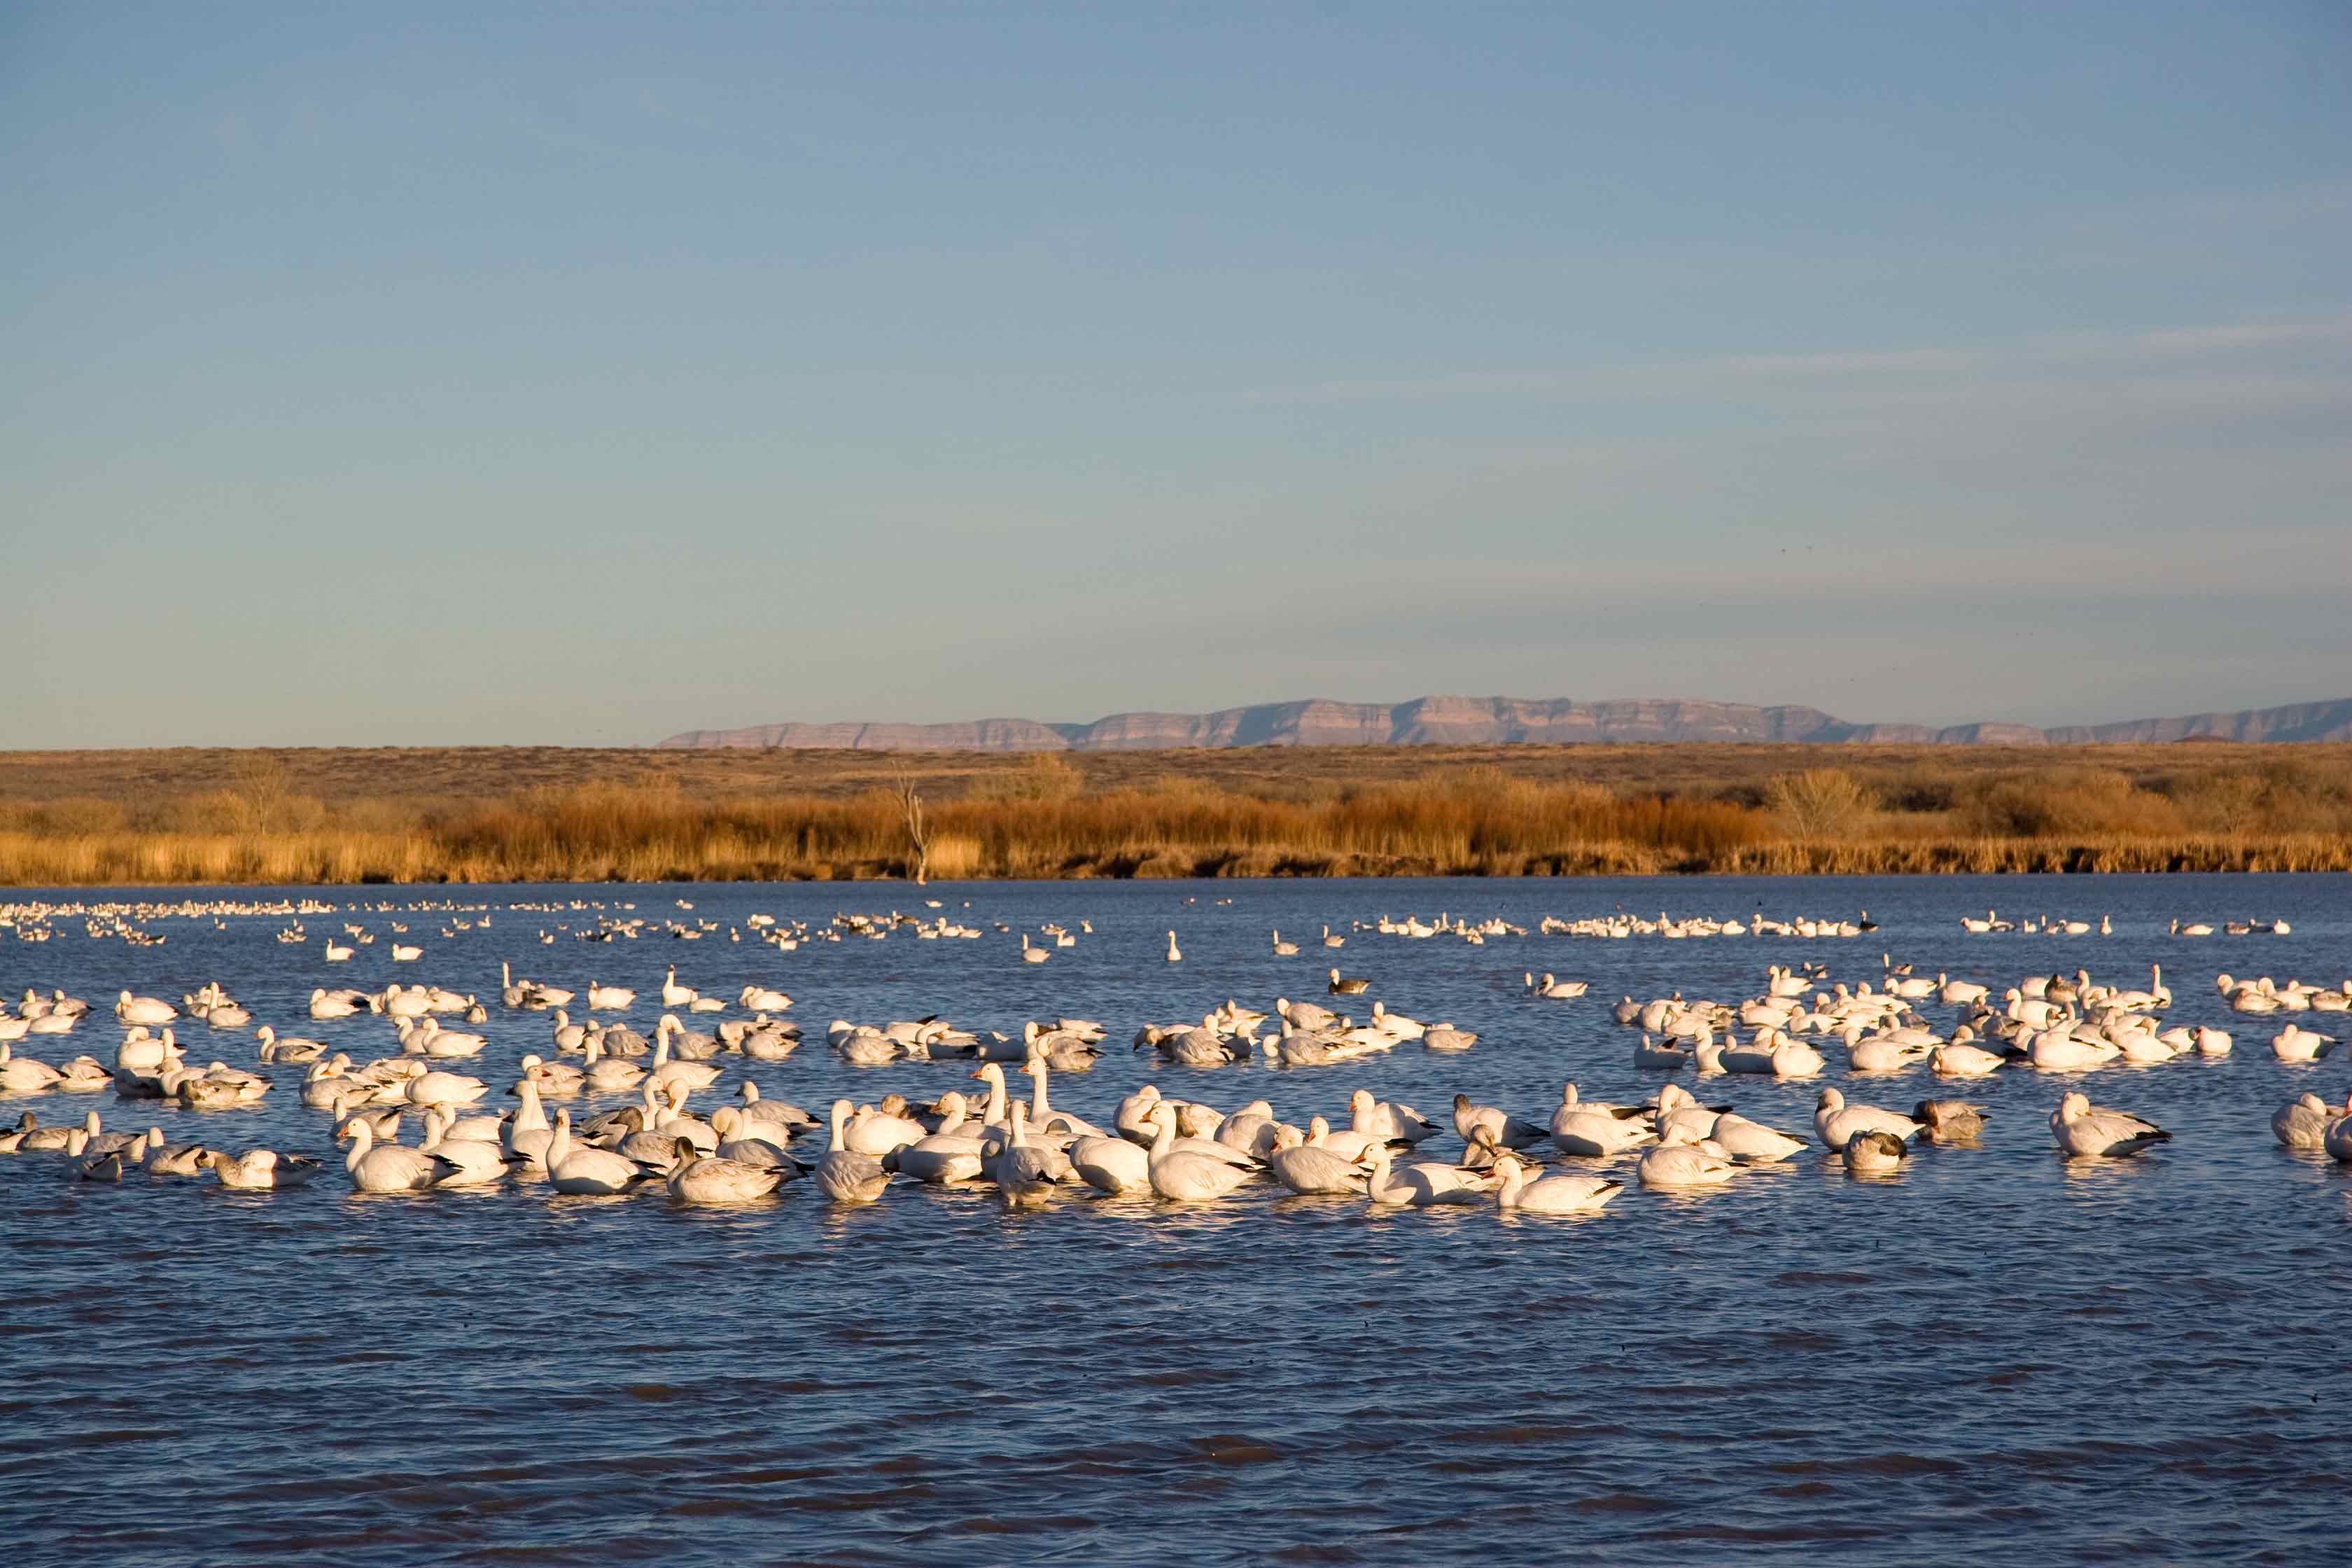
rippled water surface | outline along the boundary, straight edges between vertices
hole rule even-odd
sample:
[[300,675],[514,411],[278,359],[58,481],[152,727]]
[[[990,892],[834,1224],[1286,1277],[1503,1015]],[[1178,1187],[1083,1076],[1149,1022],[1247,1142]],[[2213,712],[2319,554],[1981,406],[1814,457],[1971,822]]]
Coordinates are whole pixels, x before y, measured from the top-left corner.
[[[754,911],[823,924],[838,910],[922,910],[902,885],[593,889],[609,910],[719,925],[706,940],[540,943],[578,889],[434,889],[493,918],[451,938],[438,914],[312,916],[307,945],[276,943],[282,917],[150,920],[160,947],[90,939],[69,919],[46,944],[0,938],[0,988],[62,987],[100,1005],[77,1033],[18,1049],[113,1059],[117,991],[177,996],[216,979],[265,1022],[368,1058],[397,1048],[383,1019],[309,1020],[312,986],[431,981],[492,1004],[478,1072],[503,1089],[524,1050],[547,1050],[550,1015],[497,1007],[499,960],[552,984],[631,984],[648,1032],[664,965],[713,995],[754,980],[788,990],[810,1038],[787,1063],[747,1065],[766,1092],[808,1105],[967,1088],[968,1063],[849,1068],[825,1050],[824,1023],[920,1016],[1013,1032],[1024,1018],[1083,1015],[1113,1028],[1103,1066],[1055,1079],[1055,1102],[1101,1121],[1141,1081],[1228,1108],[1262,1096],[1288,1120],[1334,1116],[1358,1084],[1443,1119],[1456,1089],[1541,1121],[1572,1077],[1590,1099],[1639,1100],[1658,1087],[1608,1011],[1619,994],[1752,995],[1767,963],[1822,960],[1840,980],[1878,980],[1881,954],[2000,985],[2053,967],[2138,985],[2162,962],[2180,1020],[2234,1027],[2234,1055],[2087,1074],[2092,1097],[2168,1126],[2176,1141],[2132,1162],[2062,1163],[2045,1119],[2072,1078],[2022,1070],[1943,1090],[1925,1072],[1850,1080],[1835,1047],[1829,1081],[1879,1105],[1960,1092],[1992,1108],[1983,1148],[1925,1150],[1892,1180],[1857,1181],[1815,1153],[1691,1197],[1630,1189],[1601,1216],[1566,1221],[1294,1198],[1255,1186],[1202,1208],[1069,1194],[1034,1214],[901,1183],[869,1210],[832,1210],[805,1183],[741,1211],[677,1210],[656,1186],[627,1199],[553,1198],[543,1186],[362,1198],[333,1163],[309,1191],[244,1194],[197,1183],[67,1184],[54,1158],[0,1155],[5,1310],[0,1342],[0,1531],[14,1563],[992,1562],[1717,1561],[1851,1546],[1895,1561],[2342,1560],[2350,1182],[2340,1166],[2276,1146],[2271,1113],[2307,1087],[2341,1102],[2352,1068],[2276,1062],[2273,1020],[2232,1017],[2211,984],[2216,971],[2338,983],[2352,970],[2352,906],[2341,878],[2185,878],[1007,885],[931,889],[982,941],[852,940],[783,952],[726,934]],[[1401,915],[1744,914],[1760,902],[1775,915],[1869,913],[1884,929],[1859,940],[1406,940],[1361,932],[1333,956],[1396,1011],[1481,1032],[1466,1056],[1399,1049],[1332,1068],[1149,1067],[1124,1044],[1139,1024],[1323,993],[1318,928]],[[262,1108],[197,1114],[99,1096],[39,1096],[0,1110],[163,1128],[174,1139],[331,1153],[326,1114],[299,1105],[299,1068],[279,1068]],[[1806,1136],[1818,1084],[1726,1078],[1702,1095]],[[2114,937],[1968,936],[1958,917],[1986,909],[2116,917]],[[2292,935],[2170,939],[2174,918],[2288,917]],[[1087,919],[1096,931],[1041,966],[1019,963],[1015,931]],[[193,1058],[256,1064],[251,1035],[182,1025]],[[380,933],[349,965],[318,956],[343,918]],[[1525,970],[1591,980],[1586,1000],[1528,999]],[[426,947],[422,963],[389,963],[391,918]],[[413,889],[330,889],[336,904],[424,898]],[[1271,927],[1306,942],[1302,957],[1270,957]]]

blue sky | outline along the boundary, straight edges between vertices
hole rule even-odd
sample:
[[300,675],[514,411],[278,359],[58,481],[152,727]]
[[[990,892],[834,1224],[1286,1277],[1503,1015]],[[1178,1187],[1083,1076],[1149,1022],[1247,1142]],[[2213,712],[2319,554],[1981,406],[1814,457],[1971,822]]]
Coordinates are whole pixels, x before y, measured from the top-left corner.
[[0,537],[11,602],[5,744],[641,742],[683,729],[803,719],[1074,718],[1319,695],[1687,696],[1811,703],[1856,720],[2086,721],[2352,693],[2352,11],[2310,3],[2216,5],[499,6],[11,5],[0,9],[0,195],[13,231],[0,290]]

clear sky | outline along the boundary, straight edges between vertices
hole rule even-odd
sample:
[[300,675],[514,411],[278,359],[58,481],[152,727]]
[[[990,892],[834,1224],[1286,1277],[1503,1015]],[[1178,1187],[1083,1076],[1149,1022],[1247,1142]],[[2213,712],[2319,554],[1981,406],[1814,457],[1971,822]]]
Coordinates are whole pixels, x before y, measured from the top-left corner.
[[1685,696],[1810,703],[1857,720],[2083,721],[2352,695],[2352,12],[2344,4],[985,5],[27,5],[0,4],[0,746],[650,742],[677,730],[794,720],[1072,719],[1319,695]]

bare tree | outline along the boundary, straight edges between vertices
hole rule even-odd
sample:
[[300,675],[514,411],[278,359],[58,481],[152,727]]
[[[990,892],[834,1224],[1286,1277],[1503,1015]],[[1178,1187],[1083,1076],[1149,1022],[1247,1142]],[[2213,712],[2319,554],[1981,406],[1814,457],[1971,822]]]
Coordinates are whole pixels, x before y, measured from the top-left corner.
[[925,818],[924,805],[912,773],[902,772],[897,775],[895,789],[902,809],[913,870],[913,880],[917,886],[927,885],[929,832]]
[[248,833],[260,833],[277,826],[286,812],[290,784],[283,762],[268,752],[255,751],[240,754],[234,764],[236,785],[233,793],[241,826]]
[[1854,831],[1875,805],[1868,791],[1842,769],[1815,769],[1798,773],[1778,775],[1769,782],[1765,794],[1766,803],[1795,837],[1809,841],[1840,837]]

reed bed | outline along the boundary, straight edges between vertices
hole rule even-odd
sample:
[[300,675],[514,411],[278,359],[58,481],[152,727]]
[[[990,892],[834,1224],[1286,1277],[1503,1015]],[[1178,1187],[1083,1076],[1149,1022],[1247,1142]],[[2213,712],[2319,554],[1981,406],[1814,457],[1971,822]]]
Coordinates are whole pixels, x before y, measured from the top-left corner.
[[[1035,758],[922,781],[933,879],[1277,876],[1932,873],[2352,869],[2352,759],[2330,748],[2230,770],[2189,758],[2172,770],[2102,768],[2071,761],[1935,773],[1930,758],[1890,766],[1789,769],[1716,782],[1696,774],[1664,789],[1546,776],[1487,761],[1360,784],[1239,773],[1233,776],[1095,774],[1065,758]],[[248,753],[213,788],[0,800],[0,882],[21,886],[521,881],[862,879],[908,876],[914,860],[900,795],[870,778],[853,790],[703,792],[659,767],[620,780],[534,784],[497,797],[322,797],[295,789],[298,775],[268,753]]]

